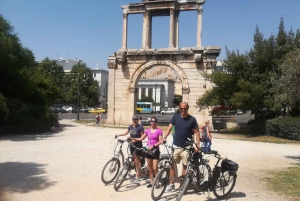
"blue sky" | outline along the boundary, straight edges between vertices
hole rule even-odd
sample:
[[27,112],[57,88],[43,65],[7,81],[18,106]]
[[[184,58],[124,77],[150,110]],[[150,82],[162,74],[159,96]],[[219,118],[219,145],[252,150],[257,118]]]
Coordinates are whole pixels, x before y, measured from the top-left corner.
[[[0,0],[0,14],[13,25],[23,45],[33,51],[37,61],[46,58],[55,59],[62,57],[72,59],[81,59],[91,68],[95,68],[98,62],[101,69],[107,69],[107,58],[122,47],[122,12],[121,5],[142,2],[141,0],[39,0]],[[203,9],[203,19],[202,46],[221,46],[221,53],[217,60],[226,59],[225,46],[232,50],[239,49],[241,53],[250,49],[253,45],[253,36],[256,24],[267,39],[272,34],[277,35],[280,17],[284,17],[285,28],[288,32],[292,27],[294,31],[300,28],[300,0],[206,0]],[[179,33],[179,47],[196,47],[197,11],[180,12]],[[163,48],[168,47],[169,25],[169,17],[154,17],[153,22],[153,48]],[[139,49],[142,45],[142,15],[129,15],[128,34],[128,49]]]

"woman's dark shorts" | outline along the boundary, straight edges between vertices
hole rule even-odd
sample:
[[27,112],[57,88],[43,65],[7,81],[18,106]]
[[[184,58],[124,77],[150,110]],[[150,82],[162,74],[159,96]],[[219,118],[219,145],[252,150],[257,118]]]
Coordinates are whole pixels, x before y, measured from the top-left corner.
[[[142,150],[139,150],[134,147],[130,145],[130,151],[131,155],[132,155],[134,151],[135,151],[135,152],[137,156],[141,156],[142,154]],[[139,148],[142,148],[142,145],[138,145],[140,144],[136,145],[133,145]]]
[[154,155],[155,156],[149,155],[151,154],[146,154],[146,158],[149,159],[159,160],[160,155],[160,151],[158,150],[157,149]]

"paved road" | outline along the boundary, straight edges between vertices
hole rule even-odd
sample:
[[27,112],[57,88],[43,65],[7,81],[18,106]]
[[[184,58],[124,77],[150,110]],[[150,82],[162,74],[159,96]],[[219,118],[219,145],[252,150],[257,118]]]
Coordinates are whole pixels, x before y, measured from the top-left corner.
[[[172,115],[153,114],[140,114],[137,116],[140,116],[145,120],[152,117],[152,116],[156,116],[158,119],[158,121],[165,122],[169,122],[172,116]],[[249,114],[243,114],[241,115],[235,115],[231,117],[226,116],[224,119],[232,118],[233,117],[235,122],[242,123],[247,123],[249,119],[250,119],[254,118],[253,114],[251,117]],[[60,119],[77,119],[77,114],[75,113],[65,113],[61,114],[58,114]],[[80,113],[79,116],[80,119],[86,119],[91,120],[95,119],[95,115],[87,113]],[[103,114],[101,115],[103,120],[107,119],[107,114]],[[220,119],[222,118],[217,118]]]
[[[1,155],[0,160],[0,197],[3,193],[5,198],[0,201],[102,201],[151,201],[150,191],[146,186],[146,179],[138,184],[130,184],[128,177],[117,193],[111,185],[104,185],[101,181],[101,170],[104,165],[112,156],[113,139],[114,135],[123,131],[123,129],[115,128],[98,128],[94,126],[86,126],[77,124],[70,120],[62,120],[59,133],[44,133],[33,135],[14,135],[0,136]],[[297,163],[299,156],[299,145],[277,144],[242,141],[219,139],[214,134],[213,143],[213,148],[228,156],[232,160],[238,162],[239,166],[237,183],[228,199],[232,201],[277,201],[288,200],[274,193],[266,190],[265,183],[260,180],[264,177],[270,177],[267,173],[271,170],[284,169]],[[208,194],[198,193],[190,191],[183,197],[182,201],[205,201]],[[174,201],[178,191],[171,193],[165,193],[162,200]],[[214,157],[209,157],[212,166],[215,162]],[[217,200],[211,192],[212,200]],[[123,149],[126,155],[126,145]],[[169,137],[169,144],[173,138]],[[161,151],[165,153],[162,146]],[[180,185],[176,184],[176,188]]]

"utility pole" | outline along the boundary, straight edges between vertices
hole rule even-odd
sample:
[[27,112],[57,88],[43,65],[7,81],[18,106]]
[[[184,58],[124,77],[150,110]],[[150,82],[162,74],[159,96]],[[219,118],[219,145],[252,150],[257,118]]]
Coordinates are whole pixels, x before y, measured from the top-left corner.
[[80,103],[80,93],[79,88],[80,82],[79,81],[80,77],[79,76],[79,72],[78,75],[78,81],[77,96],[77,120],[80,120],[79,115],[79,108],[80,106],[79,107]]

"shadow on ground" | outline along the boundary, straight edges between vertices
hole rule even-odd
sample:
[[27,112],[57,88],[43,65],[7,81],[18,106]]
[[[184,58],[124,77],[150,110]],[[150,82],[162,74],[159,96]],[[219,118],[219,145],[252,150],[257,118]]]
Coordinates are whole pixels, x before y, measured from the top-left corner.
[[52,182],[44,175],[46,174],[45,167],[46,165],[42,164],[32,163],[10,162],[0,163],[0,172],[1,192],[5,191],[12,192],[27,193],[33,191],[37,191],[45,189],[51,186],[55,185],[56,182]]
[[287,158],[292,159],[298,161],[296,162],[299,162],[294,164],[300,166],[300,155],[297,156],[284,156]]
[[58,134],[62,134],[68,127],[77,127],[77,125],[67,124],[62,124],[58,127],[56,127],[57,132],[52,132],[49,128],[49,132],[40,133],[30,134],[26,133],[22,134],[1,134],[0,137],[0,142],[1,140],[18,141],[27,141],[42,140],[46,139],[50,137],[58,137]]

